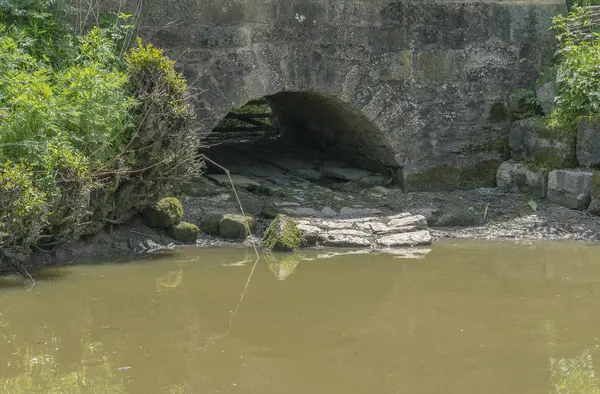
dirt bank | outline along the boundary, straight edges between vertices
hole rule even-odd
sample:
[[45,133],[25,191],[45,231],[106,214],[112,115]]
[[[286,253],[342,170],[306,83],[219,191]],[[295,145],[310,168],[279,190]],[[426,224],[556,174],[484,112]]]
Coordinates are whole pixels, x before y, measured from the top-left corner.
[[[593,241],[600,239],[600,219],[584,212],[576,211],[539,200],[535,212],[529,204],[531,197],[514,194],[505,194],[493,189],[482,189],[441,193],[405,193],[395,188],[378,188],[374,190],[347,192],[331,191],[330,199],[323,199],[323,193],[329,193],[320,188],[319,193],[306,193],[312,196],[301,206],[256,196],[240,189],[241,200],[255,204],[254,209],[246,203],[246,210],[260,209],[261,204],[273,203],[282,206],[288,213],[296,211],[331,217],[335,211],[337,217],[344,215],[358,217],[365,213],[387,215],[405,211],[423,215],[427,218],[434,241],[444,238],[464,238],[498,240],[570,240]],[[64,264],[93,260],[104,260],[150,253],[175,247],[182,244],[168,237],[164,232],[146,227],[137,219],[125,226],[107,229],[97,236],[86,238],[68,245],[64,245],[50,252],[37,252],[32,259],[32,265]],[[209,197],[180,196],[187,214],[185,220],[199,223],[206,212],[239,212],[237,204],[229,189],[216,187]],[[244,241],[228,241],[203,234],[196,244],[200,246],[238,246],[244,243],[258,242],[257,238]],[[268,219],[261,219],[257,236],[261,236],[268,223]],[[352,200],[354,204],[344,204]]]

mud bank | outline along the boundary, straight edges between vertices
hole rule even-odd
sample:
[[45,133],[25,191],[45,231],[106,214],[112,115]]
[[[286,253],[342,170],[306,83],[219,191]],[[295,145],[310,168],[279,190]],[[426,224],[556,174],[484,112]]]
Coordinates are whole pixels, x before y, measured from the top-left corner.
[[[426,217],[433,243],[441,239],[470,239],[535,241],[554,240],[596,241],[600,239],[600,219],[589,214],[538,200],[536,212],[528,204],[531,200],[530,196],[503,193],[495,189],[481,189],[443,193],[404,193],[398,189],[380,187],[375,190],[365,190],[357,192],[331,192],[331,201],[318,199],[305,205],[279,208],[288,214],[299,211],[312,214],[307,216],[296,215],[296,220],[329,220],[333,217],[359,220],[366,215],[392,215],[399,212],[409,212]],[[100,234],[57,248],[50,252],[37,252],[30,263],[34,266],[63,264],[99,260],[103,261],[163,251],[186,244],[173,240],[163,231],[146,227],[139,218],[125,226],[105,229]],[[215,189],[210,197],[180,196],[186,212],[185,221],[200,223],[207,212],[240,212],[233,194],[224,187]],[[245,245],[260,245],[260,239],[269,222],[268,218],[258,217],[259,224],[257,234],[244,240],[227,240],[203,233],[195,244],[198,246],[239,247]],[[248,193],[243,189],[239,191],[241,201],[249,199]],[[340,203],[352,198],[354,204],[340,208]],[[265,203],[258,197],[253,202],[259,205]]]

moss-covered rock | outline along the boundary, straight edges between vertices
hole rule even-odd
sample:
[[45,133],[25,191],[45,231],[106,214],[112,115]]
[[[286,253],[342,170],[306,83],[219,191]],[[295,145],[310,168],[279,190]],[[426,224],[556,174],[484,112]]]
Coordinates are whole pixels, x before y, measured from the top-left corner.
[[509,116],[508,111],[505,104],[501,102],[496,102],[491,105],[488,119],[490,123],[498,123],[503,122],[509,120]]
[[179,241],[184,242],[196,242],[200,231],[199,227],[197,225],[185,222],[182,222],[168,229],[169,236]]
[[575,130],[561,127],[551,124],[547,119],[539,118],[529,118],[512,123],[511,130],[509,136],[509,140],[511,151],[511,155],[514,160],[528,162],[540,168],[556,169],[576,166],[576,158],[575,156],[577,136]]
[[588,210],[592,215],[600,216],[600,171],[595,171],[592,176],[592,180],[590,188],[590,193],[591,201]]
[[256,232],[257,222],[253,217],[233,214],[225,214],[219,222],[219,235],[224,238],[229,239],[237,239],[244,238]]
[[220,222],[224,215],[219,213],[207,213],[201,218],[200,223],[200,228],[204,233],[217,236],[220,235]]
[[153,206],[145,210],[143,216],[144,222],[147,226],[155,228],[168,228],[179,224],[183,218],[183,208],[181,202],[177,199],[172,197],[168,197],[161,200]]
[[407,174],[405,181],[405,187],[407,191],[449,191],[461,189],[467,190],[482,187],[494,187],[496,183],[496,171],[502,162],[500,158],[492,160],[484,160],[470,167],[460,168],[447,164],[431,167],[423,171]]
[[266,230],[262,240],[263,247],[275,251],[288,252],[296,250],[302,245],[303,241],[300,231],[292,219],[284,215],[278,215],[273,221],[267,230]]

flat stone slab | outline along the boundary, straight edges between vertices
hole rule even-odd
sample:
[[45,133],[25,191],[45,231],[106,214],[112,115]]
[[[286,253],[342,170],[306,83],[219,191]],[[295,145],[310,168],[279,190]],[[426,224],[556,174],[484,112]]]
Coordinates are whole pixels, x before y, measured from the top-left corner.
[[547,199],[552,202],[572,209],[583,210],[587,209],[591,201],[590,190],[593,174],[590,172],[585,172],[561,170],[550,171],[548,178],[548,184]]
[[323,213],[313,208],[303,207],[289,207],[282,210],[289,215],[296,216],[321,217],[323,216]]
[[359,183],[364,186],[371,187],[382,186],[388,183],[389,179],[381,175],[370,175],[359,179]]
[[353,168],[335,167],[324,167],[322,170],[323,174],[328,177],[346,181],[358,181],[362,179],[373,175],[365,170]]
[[414,227],[417,229],[427,229],[427,222],[425,217],[421,215],[414,215],[400,218],[396,218],[391,220],[387,222],[387,226],[393,229],[394,228]]
[[371,241],[367,238],[362,237],[353,235],[341,234],[336,234],[326,233],[319,236],[319,241],[323,246],[336,247],[371,247]]
[[419,231],[411,232],[399,234],[395,234],[386,236],[379,238],[376,242],[378,246],[393,247],[422,246],[431,244],[432,237],[429,230],[421,230]]
[[381,215],[383,213],[381,210],[374,208],[355,208],[345,207],[340,210],[340,216],[347,217],[352,217]]
[[304,179],[311,180],[318,180],[322,178],[323,174],[320,172],[316,170],[310,169],[298,169],[293,172],[293,173],[299,177]]
[[312,245],[318,242],[320,245],[334,247],[359,247],[363,248],[392,247],[408,247],[426,245],[431,244],[431,236],[425,217],[421,215],[412,215],[408,212],[395,215],[378,217],[367,217],[352,219],[297,218],[295,221],[307,245]]
[[[231,180],[233,181],[234,185],[246,189],[254,189],[260,187],[260,183],[246,177],[239,175],[231,175]],[[231,184],[229,177],[225,174],[205,174],[206,177],[211,179],[221,186],[230,186]]]

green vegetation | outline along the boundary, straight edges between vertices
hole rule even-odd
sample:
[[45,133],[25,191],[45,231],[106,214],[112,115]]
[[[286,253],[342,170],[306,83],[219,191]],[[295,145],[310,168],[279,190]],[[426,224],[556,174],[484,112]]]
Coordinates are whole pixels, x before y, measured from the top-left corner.
[[536,91],[524,89],[519,89],[510,94],[509,99],[511,116],[511,120],[517,120],[540,116],[543,112],[536,96]]
[[172,197],[164,198],[154,205],[146,209],[143,216],[145,224],[150,227],[159,228],[168,228],[177,225],[182,221],[184,212],[181,202],[177,199]]
[[216,128],[219,129],[232,129],[254,127],[258,130],[262,127],[272,127],[271,108],[268,103],[261,100],[256,101],[252,101],[239,108],[233,109],[227,117],[221,121]]
[[559,53],[556,66],[556,80],[557,90],[556,107],[551,116],[552,122],[563,126],[568,129],[575,130],[577,120],[581,117],[594,115],[600,113],[600,42],[597,25],[590,23],[592,16],[590,11],[576,5],[568,16],[559,15],[553,19],[553,28],[556,32],[559,45]]
[[266,248],[274,251],[289,252],[296,250],[303,244],[303,239],[299,230],[295,223],[289,217],[279,214],[272,222],[264,234],[262,241],[262,245]]
[[107,28],[94,27],[86,32],[78,32],[67,23],[77,10],[60,0],[0,0],[0,265],[21,266],[27,259],[32,247],[44,249],[98,231],[107,223],[122,223],[154,203],[171,189],[199,168],[196,158],[196,144],[191,125],[193,111],[189,103],[186,82],[174,69],[174,62],[166,58],[161,50],[140,42],[130,50],[125,46],[131,37],[133,27],[128,22],[130,15],[117,15]]
[[502,158],[497,160],[485,160],[472,167],[462,168],[455,167],[449,164],[444,164],[429,168],[421,172],[408,174],[406,177],[406,185],[407,191],[449,191],[459,189],[472,189],[482,187],[494,187],[496,182],[496,171],[502,162]]

